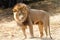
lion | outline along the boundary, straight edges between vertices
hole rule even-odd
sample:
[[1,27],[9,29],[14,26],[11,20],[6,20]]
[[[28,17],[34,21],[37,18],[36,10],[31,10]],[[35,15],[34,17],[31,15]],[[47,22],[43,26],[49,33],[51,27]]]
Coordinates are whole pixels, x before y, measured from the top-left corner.
[[23,3],[19,3],[17,4],[13,7],[13,11],[14,19],[21,28],[23,33],[26,39],[27,37],[25,31],[27,27],[28,26],[29,26],[29,30],[32,38],[34,37],[33,32],[33,25],[38,25],[39,30],[40,34],[41,39],[42,38],[44,34],[43,35],[43,31],[44,29],[47,37],[49,35],[51,39],[52,37],[51,36],[50,29],[49,20],[49,16],[48,12],[47,12],[43,10],[32,9],[27,5]]

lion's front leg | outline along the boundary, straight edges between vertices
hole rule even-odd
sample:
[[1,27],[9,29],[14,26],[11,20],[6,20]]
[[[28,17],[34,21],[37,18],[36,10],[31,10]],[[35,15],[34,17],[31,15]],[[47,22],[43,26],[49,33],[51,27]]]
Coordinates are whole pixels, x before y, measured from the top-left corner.
[[33,24],[31,19],[29,15],[28,22],[29,29],[31,36],[32,39],[34,37],[33,32]]
[[24,39],[27,38],[26,34],[26,30],[25,32],[27,25],[26,27],[25,25],[21,27],[23,33],[25,37]]
[[29,25],[29,29],[31,36],[32,39],[34,37],[33,32],[33,26]]

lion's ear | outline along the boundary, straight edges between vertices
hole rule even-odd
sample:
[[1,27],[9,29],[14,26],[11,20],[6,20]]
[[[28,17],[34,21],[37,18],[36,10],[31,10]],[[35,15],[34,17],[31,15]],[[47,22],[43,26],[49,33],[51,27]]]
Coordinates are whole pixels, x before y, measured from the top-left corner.
[[24,13],[28,13],[29,9],[27,6],[23,6],[20,10],[24,11],[22,12]]
[[14,11],[16,10],[12,9],[13,12],[16,12]]
[[26,9],[29,14],[30,9],[31,8],[27,5]]

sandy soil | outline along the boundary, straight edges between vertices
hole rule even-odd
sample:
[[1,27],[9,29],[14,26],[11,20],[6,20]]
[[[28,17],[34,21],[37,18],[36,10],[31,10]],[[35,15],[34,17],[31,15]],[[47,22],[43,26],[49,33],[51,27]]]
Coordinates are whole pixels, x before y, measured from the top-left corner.
[[[11,19],[11,17],[7,17],[7,16],[6,17],[4,16],[3,18],[1,15],[0,18],[1,20],[0,20],[0,40],[23,40],[24,36],[19,26],[19,27],[14,20]],[[51,35],[52,34],[53,39],[51,39],[48,37],[47,38],[45,36],[42,39],[41,38],[39,38],[39,31],[38,31],[39,29],[38,28],[37,25],[34,25],[34,35],[36,38],[32,38],[32,39],[29,38],[30,37],[29,29],[28,29],[28,26],[26,30],[26,33],[28,38],[27,39],[24,39],[24,40],[60,40],[60,14],[57,14],[53,16],[50,16]],[[2,18],[2,19],[1,18]],[[9,20],[9,21],[8,20]]]

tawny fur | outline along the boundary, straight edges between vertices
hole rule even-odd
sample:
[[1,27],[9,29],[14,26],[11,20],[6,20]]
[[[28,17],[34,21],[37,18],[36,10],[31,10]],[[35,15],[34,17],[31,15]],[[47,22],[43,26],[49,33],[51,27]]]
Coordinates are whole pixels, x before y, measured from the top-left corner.
[[[29,26],[31,36],[34,37],[33,34],[33,24],[37,24],[39,28],[40,34],[41,34],[40,37],[44,36],[43,35],[43,27],[46,33],[46,37],[48,34],[47,29],[49,29],[49,34],[50,38],[52,38],[50,32],[49,17],[49,15],[46,11],[34,9],[29,8],[26,4],[20,3],[18,4],[16,4],[13,9],[14,17],[15,21],[20,25],[18,26],[21,26],[23,32],[26,38],[25,30],[27,25]],[[24,14],[25,15],[23,19],[21,21],[19,18],[19,13],[22,14]]]

